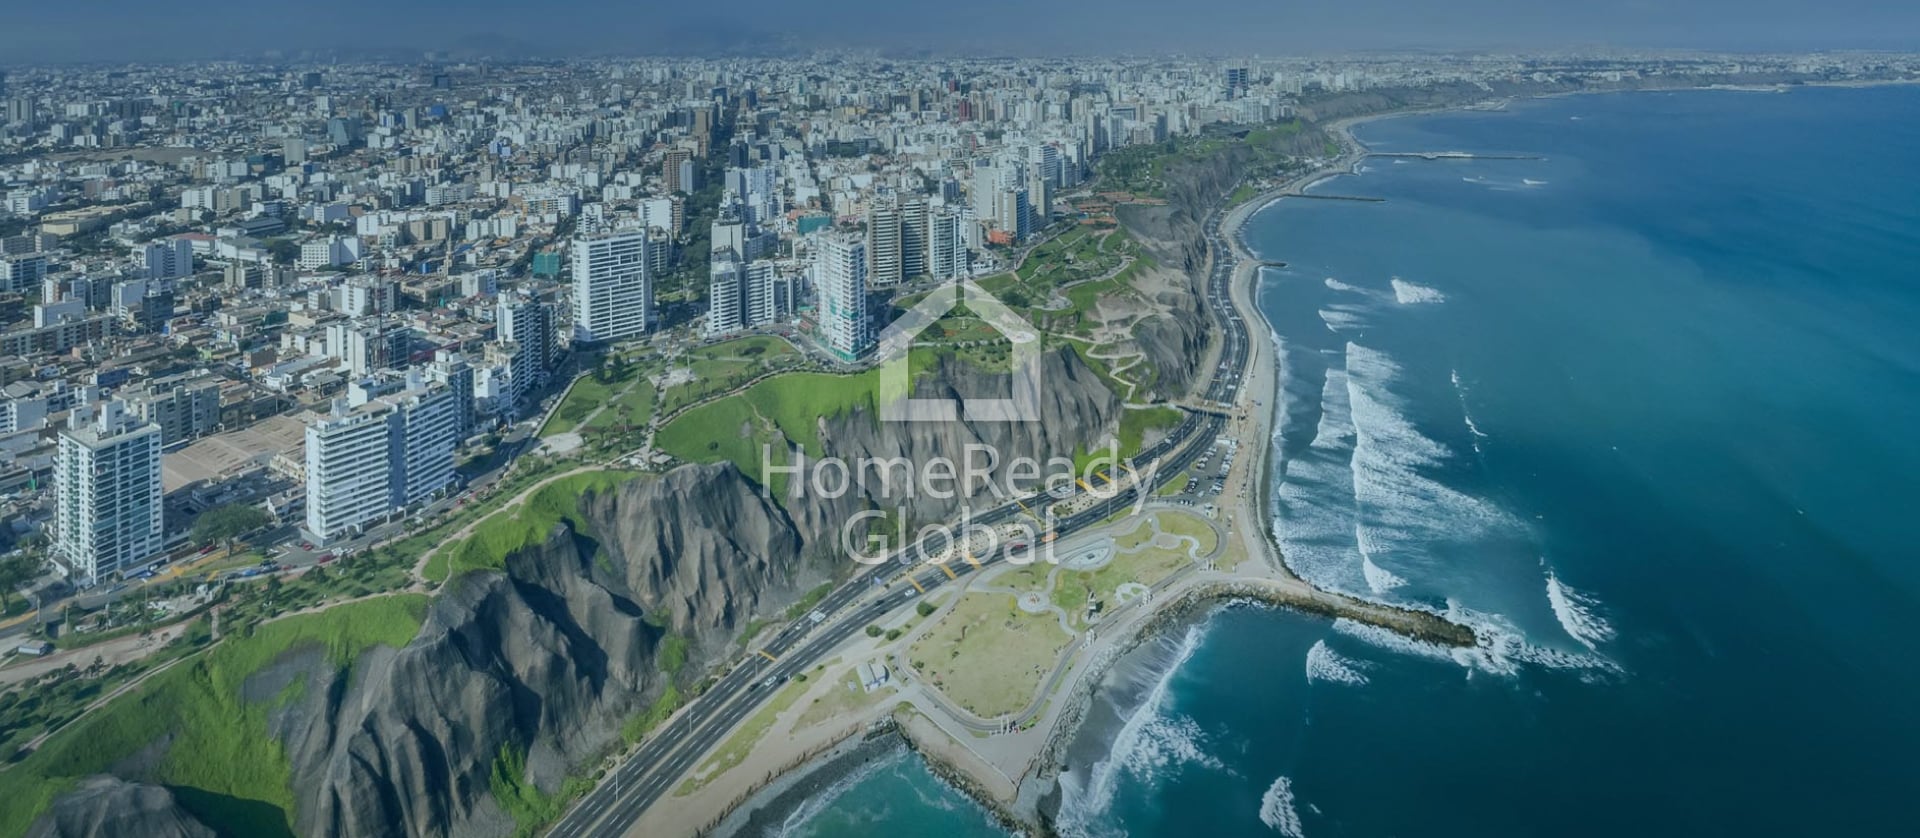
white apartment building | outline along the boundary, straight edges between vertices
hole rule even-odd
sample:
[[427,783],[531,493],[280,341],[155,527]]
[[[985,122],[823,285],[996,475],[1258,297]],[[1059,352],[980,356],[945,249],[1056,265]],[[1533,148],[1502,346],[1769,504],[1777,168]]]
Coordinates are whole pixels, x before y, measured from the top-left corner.
[[818,297],[817,315],[822,338],[828,348],[843,360],[855,360],[871,350],[876,338],[867,304],[867,258],[865,241],[849,235],[828,234],[820,237],[814,252],[814,283]]
[[459,442],[459,405],[452,387],[427,383],[416,373],[410,376],[405,390],[349,408],[344,400],[336,401],[330,414],[312,417],[307,426],[305,440],[306,531],[322,543],[353,534],[453,484],[455,476],[455,450]]
[[92,585],[114,573],[134,568],[163,551],[163,514],[161,466],[161,428],[138,420],[117,401],[108,401],[94,410],[76,409],[59,437],[54,478],[56,501],[53,553],[65,562],[76,582]]
[[744,289],[742,284],[743,272],[734,250],[715,251],[710,267],[709,306],[704,332],[707,337],[717,337],[741,330],[746,325],[743,305]]
[[941,210],[930,215],[927,220],[926,246],[927,264],[926,273],[937,279],[946,280],[966,276],[967,270],[966,247],[962,237],[962,222],[958,214],[948,210]]
[[653,306],[652,273],[649,263],[650,238],[644,229],[636,228],[576,238],[573,243],[572,264],[576,338],[584,343],[621,340],[646,334],[651,323]]
[[868,275],[867,280],[872,288],[896,287],[903,279],[903,240],[900,208],[892,197],[876,200],[869,210],[867,235]]

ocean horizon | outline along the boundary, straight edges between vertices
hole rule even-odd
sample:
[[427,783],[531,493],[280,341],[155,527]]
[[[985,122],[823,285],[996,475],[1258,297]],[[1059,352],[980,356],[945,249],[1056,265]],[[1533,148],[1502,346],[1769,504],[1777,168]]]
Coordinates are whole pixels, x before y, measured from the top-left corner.
[[[1530,159],[1429,160],[1374,157],[1312,189],[1384,202],[1282,200],[1258,210],[1242,231],[1251,251],[1288,267],[1263,269],[1257,291],[1280,360],[1270,489],[1274,536],[1292,568],[1321,587],[1451,615],[1489,640],[1479,650],[1444,650],[1356,624],[1245,604],[1220,607],[1132,652],[1107,674],[1064,777],[1059,828],[1066,835],[1335,835],[1906,834],[1905,796],[1920,785],[1906,758],[1920,743],[1920,725],[1907,710],[1920,680],[1904,644],[1920,631],[1920,582],[1908,523],[1920,486],[1920,284],[1920,159],[1920,87],[1612,93],[1516,101],[1506,109],[1388,117],[1353,130],[1375,152],[1465,151]],[[837,785],[781,834],[999,833],[984,812],[907,755]]]

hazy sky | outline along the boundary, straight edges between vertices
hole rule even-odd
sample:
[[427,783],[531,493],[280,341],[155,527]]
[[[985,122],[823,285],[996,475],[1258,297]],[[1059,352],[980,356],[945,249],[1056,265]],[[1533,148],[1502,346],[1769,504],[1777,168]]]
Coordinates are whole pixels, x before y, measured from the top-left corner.
[[782,34],[800,45],[1014,53],[1188,52],[1293,53],[1366,49],[1589,46],[1593,45],[1746,49],[1877,48],[1920,49],[1920,4],[1912,0],[1274,0],[965,0],[943,3],[909,0],[732,0],[717,3],[638,0],[79,0],[17,0],[0,17],[0,63],[197,57],[343,46],[441,48],[468,43],[521,42],[550,54],[703,50],[718,45],[748,46]]

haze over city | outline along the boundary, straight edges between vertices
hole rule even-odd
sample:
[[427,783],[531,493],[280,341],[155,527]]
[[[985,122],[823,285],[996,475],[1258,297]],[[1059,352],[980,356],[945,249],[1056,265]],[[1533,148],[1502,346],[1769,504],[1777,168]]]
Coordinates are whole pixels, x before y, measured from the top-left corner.
[[723,4],[642,4],[605,0],[539,5],[503,0],[429,0],[400,4],[361,0],[280,6],[212,0],[158,4],[129,0],[70,4],[35,3],[13,9],[0,33],[0,63],[196,59],[308,50],[455,50],[500,56],[558,58],[627,54],[767,53],[804,49],[869,49],[907,56],[931,53],[955,55],[1096,55],[1116,52],[1272,55],[1382,49],[1556,49],[1574,47],[1761,50],[1902,49],[1920,45],[1920,8],[1895,0],[1755,0],[1687,0],[1671,3],[1625,0],[1565,3],[1484,0],[1438,3],[1380,0],[1322,3],[1287,0],[1208,0],[1195,4],[1154,0],[1060,0],[1040,4],[995,0],[945,7],[853,0],[800,4],[755,0]]

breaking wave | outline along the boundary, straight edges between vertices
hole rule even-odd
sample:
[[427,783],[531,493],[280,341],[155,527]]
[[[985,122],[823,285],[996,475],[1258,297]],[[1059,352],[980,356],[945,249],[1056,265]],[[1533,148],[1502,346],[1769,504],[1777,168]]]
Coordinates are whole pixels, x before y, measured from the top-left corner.
[[1427,304],[1444,302],[1446,298],[1443,293],[1433,288],[1406,281],[1397,276],[1390,279],[1396,301],[1403,305]]
[[1150,786],[1163,769],[1177,765],[1197,765],[1207,768],[1221,768],[1219,760],[1204,751],[1204,733],[1193,719],[1165,712],[1173,680],[1203,642],[1206,623],[1191,626],[1139,706],[1127,718],[1115,737],[1107,756],[1092,766],[1083,787],[1070,772],[1060,777],[1063,794],[1058,826],[1063,834],[1073,836],[1105,835],[1098,821],[1110,811],[1121,777],[1129,775]]
[[1324,640],[1319,640],[1306,654],[1306,675],[1309,682],[1322,682],[1355,686],[1365,686],[1368,682],[1365,672],[1366,665],[1359,661],[1344,657],[1330,648]]
[[1558,621],[1568,635],[1591,650],[1597,650],[1598,645],[1612,640],[1615,636],[1614,628],[1598,613],[1598,602],[1591,597],[1569,587],[1559,580],[1556,574],[1549,570],[1547,576],[1547,591],[1549,602]]
[[1362,567],[1363,575],[1370,590],[1377,596],[1382,595],[1408,584],[1407,580],[1375,564],[1363,544],[1361,548]]
[[1295,808],[1290,778],[1280,775],[1262,796],[1259,817],[1263,823],[1288,838],[1303,838],[1302,822]]

